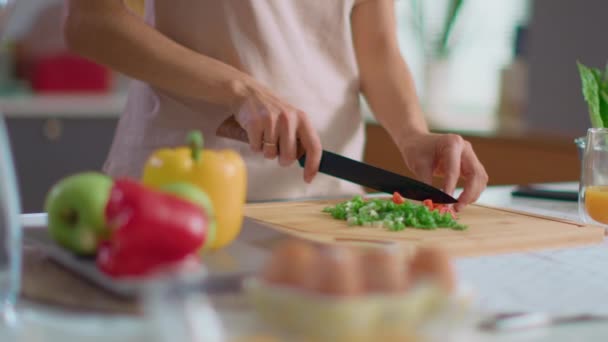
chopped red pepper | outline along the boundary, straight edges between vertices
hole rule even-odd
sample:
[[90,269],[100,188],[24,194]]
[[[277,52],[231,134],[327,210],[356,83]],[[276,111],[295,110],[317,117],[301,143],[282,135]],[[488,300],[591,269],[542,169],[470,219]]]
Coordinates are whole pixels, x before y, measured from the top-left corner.
[[401,196],[398,192],[394,192],[393,194],[393,198],[392,199],[395,204],[401,204],[405,202],[405,198]]
[[456,213],[455,212],[452,206],[443,204],[435,203],[430,199],[428,199],[423,201],[423,205],[424,205],[432,211],[437,210],[438,210],[440,214],[444,214],[448,213],[453,217],[451,218],[457,219]]
[[431,212],[434,208],[434,205],[432,200],[431,199],[427,199],[423,201],[423,205],[427,206]]
[[446,207],[449,209],[445,211],[451,215],[453,219],[457,219],[457,217],[456,212],[455,212],[453,207],[452,206],[448,206],[450,207]]
[[455,219],[457,218],[454,210],[452,206],[440,204],[435,204],[435,210],[439,210],[440,215],[441,214],[445,214],[448,213]]
[[100,248],[97,258],[98,267],[107,274],[117,277],[128,276],[141,276],[183,260],[188,256],[197,252],[204,243],[209,222],[207,215],[201,207],[188,201],[169,194],[159,192],[148,188],[138,182],[124,179],[115,181],[105,211],[106,218],[112,231],[112,237]]

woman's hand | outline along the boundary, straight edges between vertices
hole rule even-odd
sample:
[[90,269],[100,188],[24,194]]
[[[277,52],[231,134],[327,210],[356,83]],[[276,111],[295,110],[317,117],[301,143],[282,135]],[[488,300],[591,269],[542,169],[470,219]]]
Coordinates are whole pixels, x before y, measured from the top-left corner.
[[[238,109],[237,121],[247,130],[253,151],[264,151],[265,156],[272,159],[279,156],[280,165],[290,165],[296,158],[296,140],[299,140],[306,152],[304,179],[310,183],[318,171],[321,155],[321,143],[306,114],[274,96],[271,92],[255,82],[247,74],[228,64],[197,52],[174,41],[132,14],[121,0],[67,0],[64,27],[65,40],[70,50],[131,77],[187,98],[199,99],[219,105]],[[113,51],[123,52],[118,54]]]
[[397,37],[395,8],[393,0],[378,0],[374,1],[360,1],[355,7],[351,16],[353,31],[353,40],[360,72],[361,88],[377,120],[387,131],[399,147],[406,164],[423,182],[431,183],[433,176],[444,177],[444,190],[448,193],[452,194],[460,177],[465,180],[464,190],[455,209],[458,210],[476,200],[487,184],[488,176],[484,168],[477,158],[470,144],[457,135],[447,134],[443,135],[430,133],[416,94],[414,80],[408,67],[401,55]]
[[237,121],[248,133],[251,150],[262,153],[266,159],[274,159],[278,157],[280,166],[288,166],[297,160],[297,142],[300,142],[306,154],[306,163],[304,169],[304,180],[310,183],[318,171],[322,152],[321,142],[306,113],[292,106],[279,98],[263,87],[256,85],[247,91],[235,117]]
[[400,150],[407,166],[423,182],[430,184],[434,176],[443,178],[443,190],[449,194],[453,193],[459,178],[463,178],[465,182],[463,191],[459,197],[455,209],[460,210],[463,206],[475,202],[487,185],[488,176],[483,166],[478,159],[470,143],[457,134],[439,134],[427,133],[409,137],[401,143]]

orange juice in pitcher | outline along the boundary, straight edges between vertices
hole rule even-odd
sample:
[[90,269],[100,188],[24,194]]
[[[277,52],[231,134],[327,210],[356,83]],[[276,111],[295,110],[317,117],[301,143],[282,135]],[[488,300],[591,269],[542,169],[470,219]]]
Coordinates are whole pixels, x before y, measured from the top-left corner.
[[587,134],[582,164],[579,197],[579,213],[583,221],[591,223],[592,221],[603,226],[608,230],[608,128],[589,128]]
[[590,186],[585,189],[585,198],[584,202],[587,213],[592,219],[596,221],[601,223],[608,224],[608,186]]

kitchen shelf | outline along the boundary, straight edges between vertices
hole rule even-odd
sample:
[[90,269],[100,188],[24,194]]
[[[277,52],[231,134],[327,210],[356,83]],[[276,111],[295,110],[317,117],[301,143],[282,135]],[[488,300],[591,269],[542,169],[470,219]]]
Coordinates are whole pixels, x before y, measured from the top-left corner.
[[68,94],[36,95],[25,95],[6,97],[0,97],[0,110],[5,117],[10,118],[42,118],[51,117],[74,118],[95,118],[106,117],[115,118],[119,117],[123,110],[126,103],[127,95],[120,93],[114,94]]

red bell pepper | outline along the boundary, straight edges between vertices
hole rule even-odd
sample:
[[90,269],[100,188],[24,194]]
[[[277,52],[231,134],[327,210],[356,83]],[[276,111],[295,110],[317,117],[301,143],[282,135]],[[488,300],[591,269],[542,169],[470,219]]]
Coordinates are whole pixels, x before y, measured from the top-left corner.
[[394,192],[393,195],[392,201],[396,204],[401,204],[405,202],[405,198],[402,197],[399,192]]
[[117,277],[146,275],[161,268],[170,266],[197,252],[205,242],[209,221],[208,216],[200,206],[170,194],[160,192],[149,188],[135,181],[124,179],[114,181],[105,210],[105,216],[111,231],[111,238],[102,245],[97,256],[97,264],[100,269],[109,275]]
[[448,205],[433,203],[432,199],[428,199],[423,201],[423,205],[424,205],[429,208],[430,211],[438,210],[440,214],[444,214],[448,213],[453,217],[451,218],[457,219],[457,216],[452,206]]

